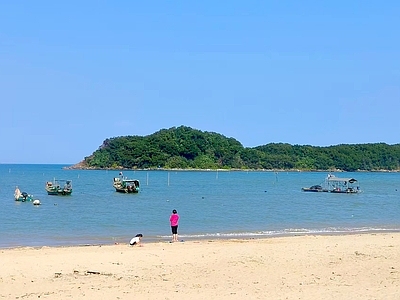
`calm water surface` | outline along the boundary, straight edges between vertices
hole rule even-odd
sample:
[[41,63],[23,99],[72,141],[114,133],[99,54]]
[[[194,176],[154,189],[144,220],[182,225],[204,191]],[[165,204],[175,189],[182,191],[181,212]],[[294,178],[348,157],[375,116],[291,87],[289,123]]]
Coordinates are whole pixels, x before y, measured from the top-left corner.
[[[172,209],[177,209],[181,217],[179,230],[180,238],[187,239],[214,237],[269,236],[314,233],[333,233],[371,231],[400,231],[400,173],[335,173],[339,177],[353,177],[359,180],[363,192],[359,194],[305,193],[300,188],[322,183],[327,174],[323,172],[242,172],[214,171],[206,172],[184,171],[124,171],[125,177],[141,180],[141,191],[137,194],[120,194],[115,192],[112,186],[112,178],[118,176],[119,171],[64,170],[62,165],[14,165],[0,164],[0,247],[95,244],[126,243],[137,233],[143,233],[147,240],[168,240],[170,235],[169,218]],[[48,196],[44,188],[45,182],[55,179],[72,179],[73,191],[71,196]],[[42,205],[36,207],[29,202],[16,202],[13,198],[14,188],[18,185],[21,191],[26,191],[41,201]]]

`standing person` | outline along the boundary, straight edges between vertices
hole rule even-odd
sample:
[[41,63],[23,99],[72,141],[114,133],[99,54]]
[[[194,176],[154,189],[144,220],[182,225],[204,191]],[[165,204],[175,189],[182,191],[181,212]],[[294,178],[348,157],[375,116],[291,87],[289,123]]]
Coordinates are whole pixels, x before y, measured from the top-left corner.
[[19,188],[18,187],[17,185],[14,193],[15,200],[18,200],[21,196],[21,192]]
[[170,217],[170,221],[172,233],[172,242],[178,242],[178,226],[179,216],[177,212],[178,211],[174,209]]

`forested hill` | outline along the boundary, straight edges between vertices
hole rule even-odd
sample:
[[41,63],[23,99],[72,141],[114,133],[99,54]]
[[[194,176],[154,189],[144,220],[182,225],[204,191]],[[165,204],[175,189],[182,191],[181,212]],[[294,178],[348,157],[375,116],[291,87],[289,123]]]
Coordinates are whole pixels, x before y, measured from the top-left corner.
[[244,147],[240,142],[233,138],[229,138],[214,132],[205,132],[184,126],[163,129],[148,136],[125,136],[106,139],[100,147],[94,153],[72,168],[115,169],[119,168],[130,169],[152,169],[156,168],[173,169],[249,169],[290,170],[339,170],[348,171],[365,170],[369,171],[380,170],[400,170],[400,144],[390,145],[384,143],[366,144],[345,144],[326,147],[321,147],[306,145],[292,145],[284,143],[272,143],[252,148]]

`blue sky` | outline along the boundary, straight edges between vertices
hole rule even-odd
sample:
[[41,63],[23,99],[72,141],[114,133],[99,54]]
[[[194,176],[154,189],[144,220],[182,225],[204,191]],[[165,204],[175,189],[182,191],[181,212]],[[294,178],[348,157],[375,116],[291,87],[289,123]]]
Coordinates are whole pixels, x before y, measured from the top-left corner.
[[400,81],[400,1],[131,1],[2,1],[0,8],[0,163],[77,163],[97,149],[106,138],[130,135],[149,135],[161,129],[183,125],[204,131],[216,132],[238,139],[246,148],[275,142],[320,146],[343,144],[384,142],[390,144],[399,143]]

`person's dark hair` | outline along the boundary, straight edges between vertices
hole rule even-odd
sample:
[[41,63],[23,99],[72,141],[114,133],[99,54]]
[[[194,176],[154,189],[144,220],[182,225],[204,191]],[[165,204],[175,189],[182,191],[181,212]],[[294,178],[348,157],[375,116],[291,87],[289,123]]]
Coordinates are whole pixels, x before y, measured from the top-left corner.
[[171,212],[174,214],[178,213],[177,212],[177,210],[175,209]]
[[139,234],[141,233],[135,235],[137,236],[134,237],[143,237],[143,234]]

